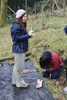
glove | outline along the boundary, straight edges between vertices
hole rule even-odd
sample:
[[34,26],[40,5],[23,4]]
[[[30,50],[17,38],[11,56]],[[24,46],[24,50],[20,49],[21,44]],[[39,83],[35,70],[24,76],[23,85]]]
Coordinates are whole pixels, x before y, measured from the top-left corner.
[[29,33],[30,37],[32,35],[32,31],[30,31]]
[[29,34],[29,36],[32,36],[34,32],[35,31],[30,31]]

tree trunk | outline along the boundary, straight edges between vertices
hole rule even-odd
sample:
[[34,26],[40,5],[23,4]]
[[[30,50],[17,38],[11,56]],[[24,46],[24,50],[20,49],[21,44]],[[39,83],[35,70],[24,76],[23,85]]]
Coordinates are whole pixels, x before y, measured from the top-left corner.
[[4,27],[7,23],[7,0],[1,0],[1,16],[0,23],[0,27]]

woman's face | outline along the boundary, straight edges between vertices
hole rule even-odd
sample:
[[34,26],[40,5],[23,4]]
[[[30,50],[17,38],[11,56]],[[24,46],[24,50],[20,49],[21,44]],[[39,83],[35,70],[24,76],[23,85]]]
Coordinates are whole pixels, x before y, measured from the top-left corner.
[[27,18],[26,14],[25,14],[22,19],[22,22],[25,23]]

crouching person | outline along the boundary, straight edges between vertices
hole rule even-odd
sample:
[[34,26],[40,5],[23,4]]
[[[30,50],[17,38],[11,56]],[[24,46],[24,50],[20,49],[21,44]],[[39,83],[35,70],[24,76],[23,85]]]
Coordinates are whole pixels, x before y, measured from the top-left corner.
[[42,70],[43,72],[43,77],[48,78],[46,77],[51,77],[53,79],[59,78],[60,75],[63,67],[63,63],[62,60],[59,55],[54,52],[53,52],[48,51],[44,52],[42,56],[40,58],[40,67],[44,69]]

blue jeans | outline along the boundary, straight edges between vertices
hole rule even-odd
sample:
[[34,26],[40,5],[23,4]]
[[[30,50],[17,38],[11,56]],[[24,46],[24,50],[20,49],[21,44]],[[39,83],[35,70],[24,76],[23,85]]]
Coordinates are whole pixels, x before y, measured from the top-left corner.
[[51,74],[51,78],[54,79],[58,78],[60,75],[63,68],[63,65],[60,65],[59,69],[55,71],[49,72],[45,71],[47,72],[43,72],[43,77],[47,78],[48,77],[50,76],[50,72]]

